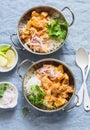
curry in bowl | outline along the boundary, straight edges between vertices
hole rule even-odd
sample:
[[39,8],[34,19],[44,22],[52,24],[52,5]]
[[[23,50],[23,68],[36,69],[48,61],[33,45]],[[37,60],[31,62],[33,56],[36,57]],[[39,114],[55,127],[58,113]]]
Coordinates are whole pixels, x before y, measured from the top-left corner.
[[47,110],[55,110],[60,108],[64,106],[68,103],[72,96],[74,92],[74,86],[73,79],[68,72],[68,70],[66,73],[66,69],[64,65],[60,64],[61,65],[56,65],[48,63],[49,64],[45,63],[43,65],[36,69],[33,69],[29,71],[25,74],[24,81],[24,87],[23,85],[24,94],[28,102],[34,106],[35,106],[40,109]]
[[41,12],[39,13],[35,11],[34,12],[33,10],[30,18],[26,24],[25,28],[21,31],[20,37],[22,40],[25,46],[28,46],[32,51],[42,53],[48,53],[52,51],[57,49],[62,43],[63,41],[66,37],[68,24],[65,22],[60,22],[59,18],[57,17],[55,18],[50,16],[48,12]]
[[[35,54],[44,55],[52,53],[56,51],[61,48],[64,44],[65,41],[68,33],[68,27],[70,26],[62,13],[62,12],[52,7],[48,6],[37,6],[39,7],[34,7],[25,12],[20,19],[18,25],[18,31],[17,33],[18,37],[20,42],[24,48],[22,49],[25,49]],[[12,37],[17,34],[12,34],[11,39],[14,45],[16,46],[16,44],[12,38]],[[21,49],[20,47],[19,49]]]

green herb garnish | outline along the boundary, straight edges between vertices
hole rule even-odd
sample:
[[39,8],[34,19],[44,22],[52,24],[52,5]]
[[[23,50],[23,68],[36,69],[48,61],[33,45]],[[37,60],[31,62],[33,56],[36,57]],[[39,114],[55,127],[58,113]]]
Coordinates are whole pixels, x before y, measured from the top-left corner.
[[11,47],[12,46],[5,45],[4,46],[0,46],[0,55],[4,57],[5,58],[7,58],[6,53]]
[[8,87],[10,85],[6,84],[2,84],[1,86],[0,84],[0,98],[2,98],[4,94],[4,93]]
[[29,114],[29,109],[26,107],[25,106],[22,110],[23,115],[25,115],[25,116]]
[[0,52],[6,53],[11,47],[12,46],[6,45],[5,46],[1,46],[0,48]]
[[42,91],[38,85],[34,86],[31,86],[30,88],[30,92],[31,94],[27,96],[30,102],[34,105],[42,105],[43,104],[43,100],[42,99],[44,98],[45,94],[46,93]]
[[49,36],[50,36],[56,40],[58,40],[65,39],[67,32],[68,24],[66,22],[60,23],[59,20],[55,20],[57,19],[53,20],[49,23],[47,23],[47,28],[48,28],[47,32]]

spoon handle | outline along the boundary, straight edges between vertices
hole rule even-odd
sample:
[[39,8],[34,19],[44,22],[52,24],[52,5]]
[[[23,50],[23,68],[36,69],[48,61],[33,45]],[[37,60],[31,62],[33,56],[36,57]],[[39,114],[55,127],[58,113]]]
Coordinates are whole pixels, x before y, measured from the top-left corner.
[[[88,111],[90,110],[90,100],[89,95],[87,89],[86,83],[84,82],[84,108],[87,112]],[[85,79],[86,82],[87,77],[89,73],[90,67],[90,53],[89,55],[89,62],[86,74]]]
[[[89,95],[87,90],[86,81],[87,78],[89,73],[90,67],[90,60],[89,63],[86,74],[86,76],[84,70],[82,70],[83,76],[83,78],[84,82],[83,82],[81,87],[77,95],[78,95],[79,99],[78,104],[77,102],[76,106],[80,106],[82,102],[83,98],[83,89],[84,91],[84,108],[87,112],[88,111],[90,110],[90,100]],[[76,103],[76,98],[75,101]],[[90,56],[89,55],[89,57],[90,57]]]
[[90,110],[90,100],[89,95],[87,89],[86,83],[84,83],[84,108],[87,112],[88,111]]

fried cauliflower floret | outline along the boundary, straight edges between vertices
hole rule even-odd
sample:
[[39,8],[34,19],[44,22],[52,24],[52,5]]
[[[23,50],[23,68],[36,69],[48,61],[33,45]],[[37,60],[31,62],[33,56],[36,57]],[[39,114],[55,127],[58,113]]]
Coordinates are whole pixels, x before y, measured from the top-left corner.
[[47,90],[48,89],[52,86],[52,82],[46,77],[48,76],[44,76],[41,78],[42,86],[43,88]]
[[65,72],[63,76],[63,80],[62,84],[69,84],[69,77]]
[[43,24],[42,26],[41,22],[37,17],[33,16],[31,19],[31,25],[36,28],[43,28]]
[[46,12],[42,12],[41,15],[43,18],[47,17],[48,15],[48,13]]
[[33,16],[37,17],[40,16],[38,15],[40,14],[35,11],[32,12],[32,18]]
[[65,98],[60,97],[58,98],[57,99],[54,103],[55,106],[58,107],[62,106],[63,105],[67,102]]

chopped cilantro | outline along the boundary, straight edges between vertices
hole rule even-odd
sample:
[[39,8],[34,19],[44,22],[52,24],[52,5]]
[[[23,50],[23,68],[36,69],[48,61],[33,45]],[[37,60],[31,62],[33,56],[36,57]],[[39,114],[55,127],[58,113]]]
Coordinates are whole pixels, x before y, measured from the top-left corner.
[[48,28],[47,32],[49,36],[50,36],[56,40],[58,40],[65,39],[67,32],[68,24],[65,22],[61,23],[57,20],[55,20],[57,19],[53,20],[49,23],[47,23],[47,28]]
[[25,115],[25,116],[29,114],[29,109],[26,107],[25,106],[22,110],[23,115]]
[[5,84],[0,85],[0,98],[2,98],[4,94],[4,93],[8,87],[9,85],[5,83]]
[[34,105],[38,105],[43,104],[43,100],[42,99],[44,98],[45,94],[46,93],[42,91],[38,85],[34,86],[32,85],[30,88],[30,90],[31,94],[27,96],[27,97],[32,104]]

